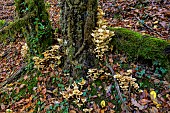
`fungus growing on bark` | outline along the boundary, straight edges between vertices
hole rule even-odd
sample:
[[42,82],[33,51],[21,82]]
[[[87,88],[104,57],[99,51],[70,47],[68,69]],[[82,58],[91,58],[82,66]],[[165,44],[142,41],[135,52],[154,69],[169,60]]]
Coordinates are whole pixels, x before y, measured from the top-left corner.
[[103,55],[106,51],[110,50],[109,49],[108,45],[111,39],[111,38],[109,37],[114,36],[114,32],[107,30],[107,24],[106,20],[103,19],[104,12],[102,11],[101,7],[98,7],[98,11],[97,16],[98,20],[97,24],[98,26],[95,31],[94,29],[93,32],[91,35],[94,37],[93,42],[95,44],[96,48],[94,50],[95,55],[96,53],[96,57],[100,59],[101,60],[103,60]]
[[21,54],[23,58],[25,58],[27,54],[28,50],[28,46],[26,42],[22,47],[21,50]]
[[58,45],[53,45],[51,50],[46,50],[46,51],[42,53],[44,57],[45,58],[35,57],[37,56],[33,57],[34,63],[34,68],[38,68],[36,69],[41,70],[45,69],[45,67],[52,67],[50,68],[54,69],[54,67],[60,65],[61,63],[61,57],[62,57],[59,53],[58,55],[60,46]]

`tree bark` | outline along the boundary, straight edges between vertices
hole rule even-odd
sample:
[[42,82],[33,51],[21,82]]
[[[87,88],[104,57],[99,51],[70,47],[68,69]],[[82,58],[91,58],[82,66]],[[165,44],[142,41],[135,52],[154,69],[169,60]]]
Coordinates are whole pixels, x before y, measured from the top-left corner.
[[[21,33],[25,35],[24,36],[29,47],[30,53],[31,56],[35,56],[41,54],[46,48],[52,44],[52,29],[51,24],[49,18],[49,16],[46,10],[44,0],[38,0],[38,2],[34,0],[15,0],[16,7],[16,11],[17,17],[15,18],[22,18],[26,16],[28,14],[32,14],[33,12],[36,16],[32,18],[30,18],[26,26],[23,28],[22,29]],[[20,27],[19,25],[18,27]]]
[[97,0],[62,0],[61,3],[61,15],[60,25],[62,30],[62,34],[64,41],[64,48],[66,52],[67,58],[66,56],[65,61],[64,68],[70,70],[70,71],[72,75],[78,75],[83,74],[83,70],[80,74],[75,68],[77,66],[82,67],[86,67],[88,68],[94,65],[95,63],[96,62],[92,59],[96,59],[95,58],[92,52],[93,44],[91,38],[92,40],[91,34],[96,25],[96,19],[97,9],[98,3],[97,5]]

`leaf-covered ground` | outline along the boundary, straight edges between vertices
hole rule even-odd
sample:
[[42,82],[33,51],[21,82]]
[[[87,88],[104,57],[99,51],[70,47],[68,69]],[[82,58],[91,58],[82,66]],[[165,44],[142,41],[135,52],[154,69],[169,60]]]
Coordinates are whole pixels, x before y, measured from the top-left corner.
[[[50,67],[46,70],[39,72],[35,69],[31,70],[23,75],[20,79],[15,79],[10,83],[0,88],[0,112],[29,112],[27,113],[35,112],[50,113],[55,112],[68,113],[79,113],[89,111],[99,113],[104,113],[125,112],[125,107],[122,103],[117,93],[113,77],[110,73],[112,72],[106,67],[104,63],[100,63],[98,68],[105,71],[102,72],[95,78],[89,75],[81,78],[74,76],[68,76],[67,70],[63,70],[59,67],[54,69]],[[130,111],[141,113],[168,113],[170,110],[170,106],[169,83],[162,76],[166,74],[167,70],[160,66],[158,62],[156,62],[152,65],[144,64],[137,62],[132,62],[127,58],[125,54],[118,52],[108,54],[110,64],[117,75],[128,75],[127,71],[130,71],[129,75],[136,79],[135,83],[137,83],[139,87],[137,90],[128,84],[130,86],[127,91],[121,89],[124,103],[125,103]],[[169,6],[170,4],[168,0],[162,2],[156,1],[144,1],[140,2],[137,0],[128,0],[130,1],[121,0],[113,1],[109,0],[101,1],[101,5],[106,14],[105,17],[111,26],[119,26],[128,28],[137,31],[157,36],[161,38],[168,39],[169,35]],[[7,41],[7,44],[0,44],[0,83],[2,83],[16,73],[24,65],[24,61],[21,55],[21,48],[26,42],[17,35],[16,40]],[[49,12],[54,29],[59,26],[59,13],[58,2],[54,0],[47,0],[50,4]],[[3,4],[1,19],[6,19],[11,21],[13,18],[13,1],[1,1],[0,4]],[[76,66],[76,70],[82,70],[82,66]],[[78,89],[77,93],[73,92],[76,88]],[[64,71],[64,74],[61,72]],[[145,26],[149,26],[149,28]]]
[[127,28],[144,33],[152,35],[166,39],[169,39],[170,37],[170,22],[169,24],[170,18],[170,10],[169,12],[170,5],[170,1],[166,0],[141,0],[143,1],[137,0],[105,0],[102,4],[102,6],[106,14],[106,17],[109,21],[111,26],[118,26]]

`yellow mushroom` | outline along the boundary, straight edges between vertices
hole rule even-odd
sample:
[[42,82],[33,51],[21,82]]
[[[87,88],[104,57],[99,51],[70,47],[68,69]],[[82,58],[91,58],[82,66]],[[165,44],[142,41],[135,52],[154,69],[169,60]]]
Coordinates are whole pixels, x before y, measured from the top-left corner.
[[82,86],[83,85],[86,83],[86,80],[82,79],[82,81],[78,83],[78,84]]

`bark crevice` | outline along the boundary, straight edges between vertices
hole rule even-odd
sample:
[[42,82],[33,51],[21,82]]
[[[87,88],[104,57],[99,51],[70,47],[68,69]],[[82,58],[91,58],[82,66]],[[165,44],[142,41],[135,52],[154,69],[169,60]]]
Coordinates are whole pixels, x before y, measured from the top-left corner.
[[[77,65],[81,65],[87,67],[94,65],[94,61],[92,59],[96,58],[94,56],[92,52],[93,45],[92,40],[91,34],[93,29],[95,29],[96,23],[97,8],[98,4],[97,5],[97,0],[66,0],[61,2],[61,23],[62,35],[65,43],[64,46],[65,50],[67,54],[65,65],[65,68],[68,69],[72,69],[74,70],[74,67]],[[78,72],[73,71],[73,73],[77,73]],[[94,57],[94,58],[90,58],[93,57]]]

